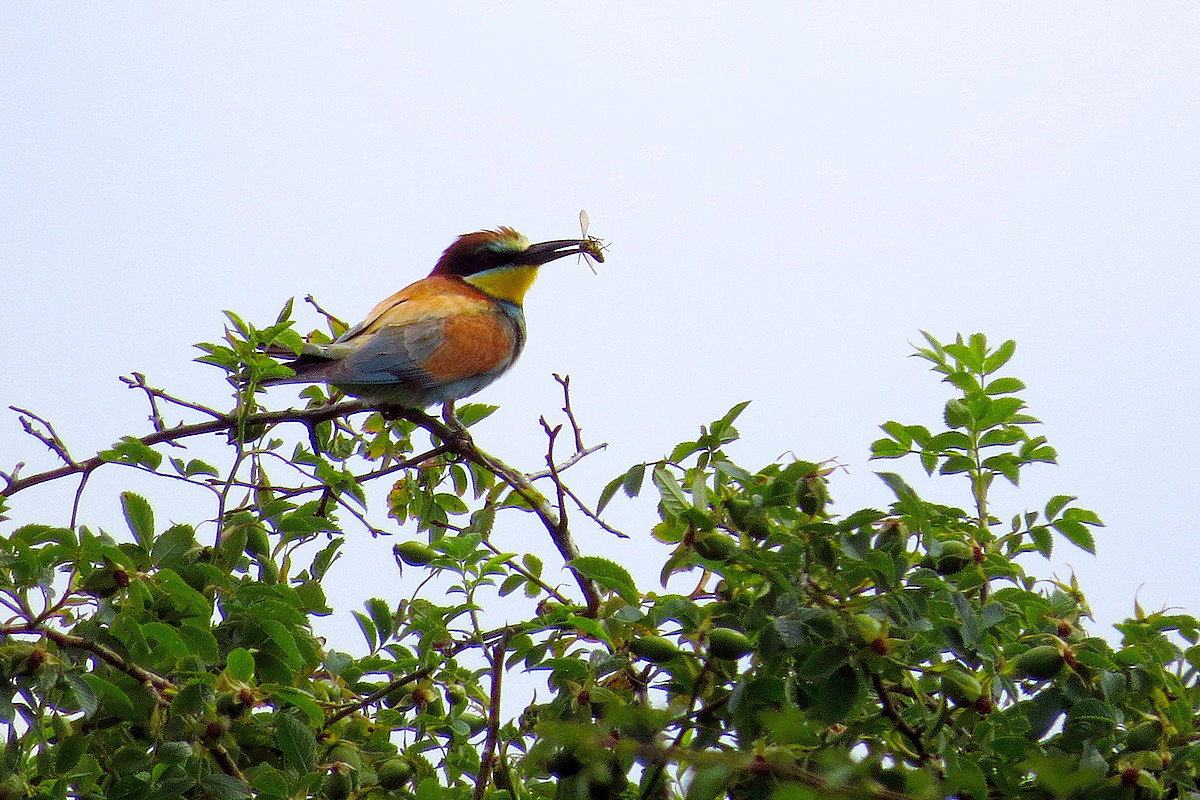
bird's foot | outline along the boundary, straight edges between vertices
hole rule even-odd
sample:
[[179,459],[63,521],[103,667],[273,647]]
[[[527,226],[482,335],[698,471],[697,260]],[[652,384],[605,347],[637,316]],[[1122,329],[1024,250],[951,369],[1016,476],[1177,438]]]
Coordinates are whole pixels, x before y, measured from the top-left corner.
[[453,401],[443,404],[442,418],[453,439],[455,444],[459,446],[472,446],[473,442],[472,438],[466,426],[457,417],[454,406]]

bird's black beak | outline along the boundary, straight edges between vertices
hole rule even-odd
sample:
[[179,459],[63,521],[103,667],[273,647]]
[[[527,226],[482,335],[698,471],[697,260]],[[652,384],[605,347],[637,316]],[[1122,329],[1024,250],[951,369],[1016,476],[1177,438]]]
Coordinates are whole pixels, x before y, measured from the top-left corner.
[[515,260],[518,263],[533,266],[538,266],[569,255],[582,254],[602,263],[604,259],[599,240],[593,239],[585,240],[555,240],[534,244],[519,254]]

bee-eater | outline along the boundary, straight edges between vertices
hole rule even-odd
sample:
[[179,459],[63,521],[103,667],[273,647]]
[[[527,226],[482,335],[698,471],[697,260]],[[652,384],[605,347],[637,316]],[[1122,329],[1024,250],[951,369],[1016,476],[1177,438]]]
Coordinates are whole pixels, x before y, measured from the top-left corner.
[[266,383],[325,382],[374,404],[421,408],[462,398],[481,390],[510,368],[521,352],[526,337],[522,302],[541,265],[576,252],[603,262],[599,239],[557,240],[534,244],[510,227],[461,235],[442,255],[430,274],[378,303],[366,318],[329,344],[306,343],[298,356],[285,363],[297,374]]

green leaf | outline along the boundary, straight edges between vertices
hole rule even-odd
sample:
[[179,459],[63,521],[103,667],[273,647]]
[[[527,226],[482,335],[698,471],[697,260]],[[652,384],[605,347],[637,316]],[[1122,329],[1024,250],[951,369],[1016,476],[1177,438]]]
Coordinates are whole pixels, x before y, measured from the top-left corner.
[[386,602],[379,598],[371,598],[366,601],[365,605],[381,644],[387,641],[391,636],[395,625],[392,610]]
[[351,611],[359,626],[370,649],[373,652],[378,649],[379,645],[378,635],[374,623],[367,616],[357,611]]
[[1006,340],[984,359],[982,371],[988,375],[1000,369],[1010,360],[1016,349],[1016,342],[1013,340]]
[[153,543],[151,550],[151,561],[156,566],[163,566],[175,564],[196,545],[193,528],[189,525],[178,524],[171,527],[157,538]]
[[948,794],[960,793],[967,796],[983,798],[989,796],[989,789],[985,775],[975,759],[967,754],[961,754],[953,748],[945,750],[944,756],[946,763],[946,784],[942,787],[943,793]]
[[1045,507],[1045,515],[1048,520],[1052,520],[1058,516],[1062,509],[1077,498],[1076,496],[1062,495],[1056,495],[1049,500]]
[[151,470],[157,470],[164,456],[134,437],[128,436],[123,438],[110,449],[100,452],[97,456],[106,461],[129,464],[144,467]]
[[139,721],[141,717],[134,709],[133,703],[127,694],[116,685],[92,673],[84,673],[80,677],[89,686],[100,702],[100,706],[107,712],[131,721]]
[[156,642],[157,646],[163,649],[174,659],[180,659],[187,658],[191,653],[190,649],[174,627],[158,621],[151,621],[141,626],[143,636],[147,639]]
[[694,441],[688,441],[677,444],[668,457],[667,461],[678,463],[699,450],[703,449],[699,443]]
[[154,536],[154,513],[148,501],[139,495],[129,492],[123,492],[120,496],[123,512],[128,525],[138,543],[149,552],[151,548]]
[[168,594],[173,605],[185,616],[208,618],[212,615],[212,607],[209,600],[186,583],[175,571],[164,567],[154,574],[154,584]]
[[1086,524],[1098,526],[1103,526],[1104,524],[1096,513],[1090,510],[1078,507],[1072,507],[1066,509],[1063,514],[1063,518],[1068,520],[1077,521]]
[[596,512],[598,514],[602,513],[608,504],[622,485],[626,475],[622,474],[613,479],[603,487],[598,498]]
[[845,664],[832,672],[826,681],[821,684],[815,693],[810,711],[817,718],[828,723],[836,723],[846,718],[858,702],[862,688],[861,678],[852,665]]
[[275,727],[276,743],[282,754],[284,766],[302,773],[307,771],[314,765],[317,746],[313,732],[292,715],[278,710],[273,716]]
[[885,459],[898,458],[909,454],[910,450],[908,446],[900,443],[891,439],[881,439],[874,441],[871,445],[871,459]]
[[971,421],[969,410],[962,400],[956,398],[948,401],[945,406],[943,415],[945,424],[949,427],[954,428],[963,428],[968,427]]
[[603,627],[595,620],[571,614],[566,623],[596,640],[605,642],[611,645],[612,643]]
[[998,425],[1014,422],[1014,418],[1025,405],[1024,401],[1016,397],[997,397],[988,405],[986,413],[980,419],[978,425],[981,430],[994,427]]
[[677,517],[681,515],[684,510],[691,507],[678,482],[664,464],[659,464],[654,467],[652,474],[652,481],[659,490],[664,511],[670,516]]
[[625,568],[610,560],[594,556],[580,556],[571,560],[568,565],[584,577],[595,582],[602,587],[616,593],[626,602],[637,603],[640,599],[634,580]]
[[263,687],[264,693],[273,699],[278,699],[291,705],[303,713],[311,726],[315,729],[320,729],[325,723],[325,715],[320,705],[311,694],[293,687],[272,685]]
[[1025,384],[1019,379],[1012,377],[1002,377],[989,382],[984,388],[985,394],[992,395],[1010,393],[1022,390],[1026,388]]
[[1074,544],[1089,553],[1095,555],[1095,543],[1094,538],[1086,525],[1080,522],[1064,518],[1051,522],[1051,526],[1058,531]]
[[885,472],[880,472],[875,474],[895,493],[897,499],[902,500],[913,498],[917,496],[914,490],[906,483],[902,477],[895,473]]
[[177,631],[179,635],[188,645],[192,655],[207,664],[215,664],[219,658],[219,646],[215,637],[207,625],[207,620],[192,618],[184,621]]
[[747,400],[736,404],[720,419],[712,423],[710,430],[714,436],[722,436],[732,424],[745,410],[750,405],[752,401]]
[[627,471],[621,484],[621,487],[627,497],[633,498],[639,495],[643,484],[647,464],[641,463],[633,466]]
[[200,779],[199,784],[208,795],[218,800],[244,800],[252,796],[247,786],[236,778],[216,771]]
[[255,664],[252,653],[247,649],[239,647],[232,650],[227,657],[225,671],[231,678],[246,683],[254,682]]
[[469,403],[455,409],[455,413],[459,420],[465,426],[470,426],[492,415],[499,407],[494,405],[479,403]]
[[302,659],[293,634],[283,623],[273,619],[262,620],[263,628],[278,649],[288,667],[292,669],[299,669],[302,665]]

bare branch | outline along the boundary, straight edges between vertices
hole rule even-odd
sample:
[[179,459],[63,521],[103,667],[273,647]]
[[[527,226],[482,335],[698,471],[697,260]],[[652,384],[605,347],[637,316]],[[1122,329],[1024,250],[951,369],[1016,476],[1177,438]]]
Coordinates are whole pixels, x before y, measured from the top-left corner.
[[[31,411],[14,406],[8,407],[19,414],[19,420],[24,432],[36,438],[56,454],[68,465],[72,465],[76,463],[69,453],[65,444],[59,436],[51,423],[44,418]],[[31,420],[38,422],[45,428],[44,432],[36,429]]]

